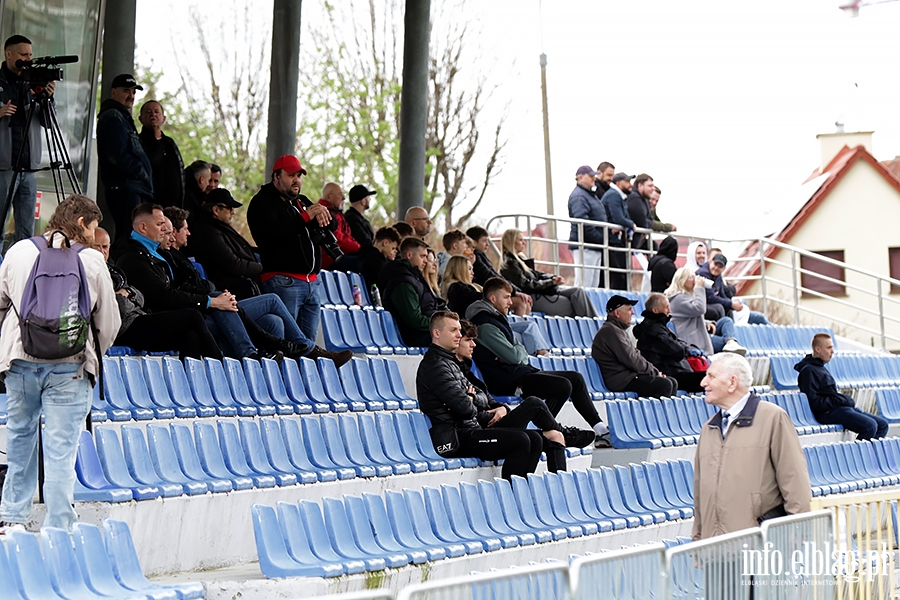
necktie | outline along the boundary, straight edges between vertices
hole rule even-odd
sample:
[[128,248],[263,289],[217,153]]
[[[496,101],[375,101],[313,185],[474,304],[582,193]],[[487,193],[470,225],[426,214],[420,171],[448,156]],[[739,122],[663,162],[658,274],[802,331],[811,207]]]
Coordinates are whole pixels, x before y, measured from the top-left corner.
[[728,412],[722,411],[722,420],[721,424],[722,430],[722,435],[724,439],[728,430],[729,422],[729,418],[730,416]]

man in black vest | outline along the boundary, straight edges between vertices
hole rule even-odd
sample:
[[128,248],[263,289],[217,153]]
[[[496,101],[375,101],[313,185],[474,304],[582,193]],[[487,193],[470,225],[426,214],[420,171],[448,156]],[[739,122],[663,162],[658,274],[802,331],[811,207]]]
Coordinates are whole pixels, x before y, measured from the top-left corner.
[[[517,387],[521,389],[523,397],[534,396],[544,399],[554,417],[559,413],[565,402],[571,398],[574,407],[593,429],[595,448],[609,447],[608,435],[609,429],[601,420],[587,390],[586,384],[581,374],[575,371],[542,371],[528,364],[528,353],[524,346],[515,339],[507,317],[511,302],[512,287],[506,280],[499,278],[490,278],[483,287],[484,299],[471,304],[466,312],[466,318],[478,327],[479,344],[475,349],[473,357],[491,393],[502,396],[514,395]],[[592,441],[583,439],[586,432],[573,427],[564,427],[563,432],[567,446],[583,447]]]

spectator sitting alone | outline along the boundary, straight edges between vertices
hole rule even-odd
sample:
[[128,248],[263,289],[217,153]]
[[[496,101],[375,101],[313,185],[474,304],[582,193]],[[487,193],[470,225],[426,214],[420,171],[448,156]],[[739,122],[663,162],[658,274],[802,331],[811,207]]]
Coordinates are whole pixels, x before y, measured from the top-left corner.
[[700,348],[707,356],[719,352],[729,352],[745,355],[746,349],[737,342],[735,335],[735,327],[731,318],[723,317],[714,322],[705,320],[706,306],[706,291],[703,286],[708,280],[698,275],[694,275],[689,267],[682,267],[676,271],[672,283],[665,293],[670,303],[671,320],[679,337],[687,342]]
[[856,407],[853,398],[839,392],[834,379],[825,366],[832,358],[834,354],[833,340],[828,334],[820,333],[814,336],[812,342],[812,353],[807,355],[793,367],[798,373],[798,387],[807,397],[811,411],[818,422],[824,424],[837,424],[857,433],[857,439],[866,440],[885,437],[888,431],[889,424],[883,417],[865,412]]
[[411,236],[402,241],[400,248],[400,259],[390,262],[382,268],[380,276],[380,288],[383,292],[383,304],[397,322],[397,327],[403,341],[410,346],[428,346],[430,342],[429,320],[434,313],[445,309],[446,305],[443,299],[432,291],[423,274],[428,260],[428,246],[421,239]]
[[508,281],[526,293],[531,294],[534,301],[534,309],[551,316],[570,316],[595,317],[598,313],[582,287],[560,287],[564,280],[561,276],[554,276],[537,270],[534,265],[534,260],[525,256],[526,243],[521,232],[515,229],[508,229],[502,236],[503,266],[500,271]]
[[704,372],[694,372],[686,359],[691,356],[703,356],[703,350],[682,340],[666,326],[669,321],[669,302],[663,294],[653,293],[647,299],[642,315],[644,318],[642,322],[634,326],[634,334],[637,339],[637,348],[644,357],[669,378],[674,378],[677,383],[677,388],[689,392],[700,392],[704,390],[700,384],[705,374]]
[[630,343],[627,332],[634,314],[633,307],[638,302],[619,295],[614,295],[606,302],[607,319],[595,336],[592,346],[592,357],[597,362],[606,387],[612,392],[635,392],[641,397],[666,397],[675,395],[678,383],[672,378],[667,377],[639,353]]

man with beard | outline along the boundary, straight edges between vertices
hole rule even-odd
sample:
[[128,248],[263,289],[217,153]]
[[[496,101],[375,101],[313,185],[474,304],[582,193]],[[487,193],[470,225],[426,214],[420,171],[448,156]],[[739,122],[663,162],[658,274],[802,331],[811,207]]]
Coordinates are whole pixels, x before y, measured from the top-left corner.
[[615,167],[611,163],[604,161],[599,164],[596,170],[597,174],[594,179],[594,184],[595,188],[594,192],[598,200],[609,190],[615,171]]
[[271,178],[250,201],[247,218],[251,233],[258,246],[263,267],[261,278],[264,292],[277,294],[297,321],[303,333],[310,339],[316,339],[320,317],[320,285],[318,274],[321,268],[321,238],[324,228],[333,229],[335,224],[327,207],[313,202],[301,194],[302,178],[307,172],[295,156],[283,154],[274,164]]
[[210,163],[200,160],[196,160],[187,167],[184,171],[184,197],[183,208],[188,210],[193,214],[200,214],[202,208],[206,201],[211,173],[211,167]]
[[[652,228],[653,221],[649,199],[654,189],[654,183],[652,177],[646,174],[640,174],[635,178],[633,190],[626,199],[629,215],[635,227],[648,229]],[[635,233],[632,242],[632,248],[642,248],[645,241],[645,235]]]

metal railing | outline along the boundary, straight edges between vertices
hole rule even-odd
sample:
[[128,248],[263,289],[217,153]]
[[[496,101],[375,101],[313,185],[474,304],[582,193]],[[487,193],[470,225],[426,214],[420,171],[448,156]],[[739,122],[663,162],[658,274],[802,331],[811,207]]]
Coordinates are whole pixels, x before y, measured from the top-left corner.
[[832,571],[837,574],[835,596],[839,600],[846,598],[896,598],[900,596],[893,586],[898,546],[897,532],[897,504],[900,499],[900,489],[890,491],[835,495],[813,498],[812,508],[829,508],[833,514],[833,528],[834,550],[829,560]]
[[410,586],[400,591],[396,600],[567,600],[569,592],[569,569],[567,563],[561,562],[459,577]]
[[832,600],[835,590],[834,579],[828,567],[831,552],[834,548],[833,515],[828,509],[789,516],[764,522],[761,527],[764,543],[761,560],[756,561],[765,565],[768,576],[765,580],[766,600]]
[[692,599],[739,600],[751,597],[751,589],[755,583],[748,560],[761,550],[763,545],[762,530],[755,528],[735,532],[675,547],[666,551],[666,571],[668,575],[668,588],[666,597],[675,600]]
[[[754,286],[758,283],[758,290],[740,295],[743,300],[753,301],[762,312],[784,324],[826,324],[840,331],[840,327],[846,328],[848,336],[883,350],[900,348],[900,292],[900,281],[887,276],[768,238],[725,239],[674,232],[668,235],[685,242],[702,241],[709,247],[740,248],[740,255],[729,257],[729,266],[725,276],[730,284]],[[610,273],[626,273],[626,290],[632,290],[635,275],[645,275],[645,271],[632,267],[631,254],[640,255],[649,260],[655,253],[652,241],[664,236],[646,229],[636,229],[634,233],[646,235],[641,248],[622,248],[609,243],[610,232],[623,232],[624,228],[615,224],[547,215],[506,214],[493,217],[486,225],[489,230],[514,227],[522,231],[528,245],[528,254],[533,257],[540,244],[550,247],[543,257],[535,257],[535,263],[558,275],[565,268],[574,268],[577,282],[579,273],[601,271],[600,286],[604,287]],[[843,281],[804,267],[804,260],[811,260],[843,271]],[[604,233],[604,244],[584,242],[584,226],[600,227]],[[585,264],[579,249],[600,250],[603,254],[601,265]],[[610,267],[609,253],[624,250],[629,253],[624,268]],[[564,239],[552,238],[532,233],[540,224],[550,224]],[[560,262],[560,246],[574,246],[573,262]],[[819,290],[820,284],[829,284],[843,290],[843,294],[830,294]],[[576,226],[576,241],[567,240],[572,223]]]
[[572,590],[571,600],[627,600],[649,598],[662,598],[665,590],[665,546],[659,542],[634,548],[581,557],[573,562],[570,568],[570,574]]

